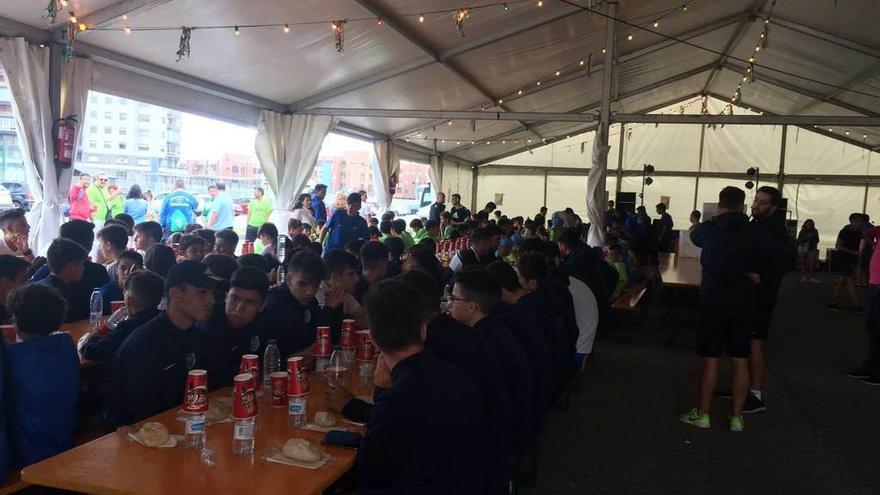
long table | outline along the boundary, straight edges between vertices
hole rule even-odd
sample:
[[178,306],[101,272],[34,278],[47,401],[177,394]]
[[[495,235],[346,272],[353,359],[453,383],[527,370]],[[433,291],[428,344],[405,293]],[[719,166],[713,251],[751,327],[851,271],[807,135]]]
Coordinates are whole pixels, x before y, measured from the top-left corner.
[[[73,340],[74,346],[78,343],[81,337],[89,332],[90,326],[90,320],[79,320],[81,321],[66,323],[61,326],[61,330],[69,334]],[[95,365],[97,363],[85,359],[80,355],[80,360],[81,368],[87,368]]]
[[698,258],[694,258],[680,257],[672,253],[658,253],[659,262],[658,269],[663,286],[690,288],[699,288],[702,278],[702,269]]
[[[126,439],[119,433],[112,433],[26,468],[22,472],[22,480],[32,484],[95,494],[161,494],[178,493],[214,495],[219,493],[302,494],[319,494],[353,467],[357,451],[340,447],[320,446],[332,459],[316,471],[267,461],[262,457],[269,449],[280,449],[289,438],[304,438],[320,445],[324,433],[287,427],[287,407],[273,408],[269,398],[259,398],[256,424],[255,455],[239,456],[232,453],[233,427],[231,423],[212,424],[207,427],[207,447],[214,451],[215,467],[203,465],[199,451],[178,446],[174,448],[148,448]],[[308,420],[312,421],[315,412],[323,409],[324,379],[312,373],[310,377],[311,393],[308,400]],[[358,396],[369,397],[372,393],[371,378],[360,379],[354,366],[346,378],[347,387]],[[184,423],[176,419],[179,410],[175,408],[144,421],[161,421],[174,434],[184,434]],[[231,388],[225,388],[210,394],[211,399],[230,396]],[[337,415],[338,425],[357,429],[354,425],[338,421],[341,417]],[[142,422],[132,426],[135,432]]]

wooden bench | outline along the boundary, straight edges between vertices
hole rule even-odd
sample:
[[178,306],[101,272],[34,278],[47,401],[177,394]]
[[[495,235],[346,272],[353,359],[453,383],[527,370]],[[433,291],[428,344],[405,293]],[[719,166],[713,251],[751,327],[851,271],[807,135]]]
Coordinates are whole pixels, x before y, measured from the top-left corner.
[[640,281],[638,282],[633,282],[626,286],[625,290],[612,302],[612,308],[616,310],[625,311],[634,311],[637,307],[641,299],[647,291],[647,281]]
[[9,471],[2,485],[0,485],[0,495],[4,495],[11,494],[24,489],[31,485],[21,480],[21,476],[20,471]]

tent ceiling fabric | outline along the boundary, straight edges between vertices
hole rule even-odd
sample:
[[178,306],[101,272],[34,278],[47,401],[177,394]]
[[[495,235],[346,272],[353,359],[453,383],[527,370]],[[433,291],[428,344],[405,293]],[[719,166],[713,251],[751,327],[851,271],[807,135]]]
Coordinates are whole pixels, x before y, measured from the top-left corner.
[[[306,101],[309,107],[476,110],[482,106],[496,112],[488,98],[503,98],[509,111],[594,112],[601,95],[602,50],[606,19],[557,0],[546,0],[539,9],[533,1],[511,0],[507,12],[499,6],[474,9],[464,24],[465,38],[458,36],[451,14],[430,12],[466,6],[459,0],[212,0],[72,0],[79,19],[105,8],[129,4],[139,6],[125,21],[120,17],[101,25],[105,28],[315,22],[284,35],[281,29],[242,29],[239,37],[229,29],[197,30],[192,34],[192,57],[175,62],[179,31],[135,32],[85,31],[79,41],[283,105]],[[781,115],[879,115],[880,100],[762,68],[762,64],[873,95],[880,95],[880,31],[876,30],[876,2],[813,0],[777,0],[770,27],[769,47],[758,55],[757,81],[743,86],[742,104]],[[719,55],[620,24],[613,112],[641,113],[705,92],[728,100],[741,78],[742,62],[730,58],[718,71]],[[649,28],[659,18],[658,31],[718,52],[732,43],[731,55],[746,59],[753,51],[771,2],[745,0],[619,0],[618,18]],[[385,135],[411,138],[413,144],[438,151],[476,164],[515,152],[528,139],[541,140],[515,122],[477,122],[475,133],[468,121],[455,121],[452,126],[425,119],[347,117],[339,120]],[[3,17],[43,29],[50,27],[42,15],[41,2],[24,1],[4,4]],[[336,53],[331,27],[322,21],[333,19],[375,19],[375,12],[387,12],[397,29],[371,20],[346,24],[344,54]],[[555,137],[592,127],[588,123],[525,123],[545,137]],[[880,129],[852,129],[868,146],[880,147]],[[591,78],[576,64],[594,52]],[[746,18],[756,5],[764,9],[756,20]],[[229,109],[229,120],[241,115],[241,108]],[[555,83],[555,70],[569,68]]]

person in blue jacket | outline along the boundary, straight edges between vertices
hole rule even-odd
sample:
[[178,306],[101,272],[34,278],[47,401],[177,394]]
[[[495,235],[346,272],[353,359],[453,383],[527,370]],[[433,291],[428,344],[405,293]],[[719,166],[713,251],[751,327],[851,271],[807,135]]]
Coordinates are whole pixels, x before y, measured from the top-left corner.
[[501,288],[497,281],[482,267],[475,266],[462,268],[455,275],[451,301],[450,316],[468,326],[484,336],[497,357],[505,376],[512,407],[511,412],[514,422],[513,452],[518,455],[525,454],[535,434],[534,428],[535,422],[534,380],[526,352],[503,321],[492,317],[495,310],[501,301]]
[[311,205],[314,215],[313,215],[316,222],[327,222],[327,215],[326,206],[324,202],[327,192],[327,185],[323,184],[317,184],[314,189],[311,199]]
[[88,256],[86,250],[76,243],[66,239],[58,238],[51,243],[47,251],[47,263],[49,267],[49,276],[36,283],[57,289],[66,302],[66,314],[63,321],[71,322],[88,319],[90,314],[90,301],[91,291],[84,289],[81,284],[84,274],[84,266]]
[[79,390],[79,358],[72,340],[66,333],[55,333],[63,321],[67,303],[56,289],[42,284],[32,284],[15,290],[8,296],[8,306],[16,321],[18,334],[21,342],[9,345],[5,351],[6,391],[3,402],[8,418],[7,423],[12,455],[12,465],[16,467],[27,466],[71,448],[78,421],[76,408]]
[[368,292],[365,299],[366,314],[372,338],[379,352],[374,379],[376,386],[374,397],[375,404],[367,422],[367,432],[359,448],[355,464],[355,478],[362,493],[412,494],[417,493],[486,494],[485,460],[487,451],[485,439],[486,419],[481,397],[475,383],[459,368],[443,361],[424,349],[425,327],[423,308],[412,302],[419,300],[419,294],[400,280],[387,280],[379,283]]
[[178,179],[175,183],[175,189],[169,194],[165,198],[162,204],[159,221],[163,230],[163,234],[165,238],[169,237],[172,233],[180,232],[184,232],[187,225],[195,222],[195,213],[198,208],[198,202],[194,196],[186,191],[183,179]]
[[104,315],[110,315],[112,311],[112,302],[117,301],[122,301],[124,296],[124,289],[127,279],[131,273],[143,269],[143,256],[136,251],[129,250],[121,253],[115,263],[111,281],[101,286],[100,291],[102,296],[103,312]]
[[221,377],[226,360],[225,342],[200,323],[208,322],[214,306],[213,287],[216,281],[209,273],[206,265],[193,261],[183,261],[169,270],[164,287],[166,311],[134,330],[118,349],[112,363],[113,373],[107,420],[111,427],[135,423],[181,404],[188,372],[193,369],[207,369],[209,391],[219,388],[217,377]]

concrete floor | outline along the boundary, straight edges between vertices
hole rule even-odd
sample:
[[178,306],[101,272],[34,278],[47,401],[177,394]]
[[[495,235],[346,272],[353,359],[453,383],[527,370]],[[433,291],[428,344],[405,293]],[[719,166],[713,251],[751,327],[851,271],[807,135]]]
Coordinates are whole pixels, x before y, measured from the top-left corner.
[[[880,387],[871,387],[842,375],[844,370],[861,364],[865,351],[864,315],[833,313],[824,308],[833,283],[831,275],[820,275],[822,284],[799,284],[796,274],[787,275],[771,328],[766,403],[770,411],[746,416],[747,430],[740,435],[727,431],[728,400],[716,399],[712,409],[713,429],[704,431],[678,423],[676,414],[693,406],[698,358],[688,347],[670,347],[664,342],[672,327],[660,319],[662,311],[655,302],[646,321],[635,328],[633,345],[599,341],[568,412],[554,412],[540,444],[538,485],[523,492],[541,494],[688,494],[692,493],[731,494],[880,494]],[[692,344],[695,335],[692,323],[678,324],[681,345]]]

